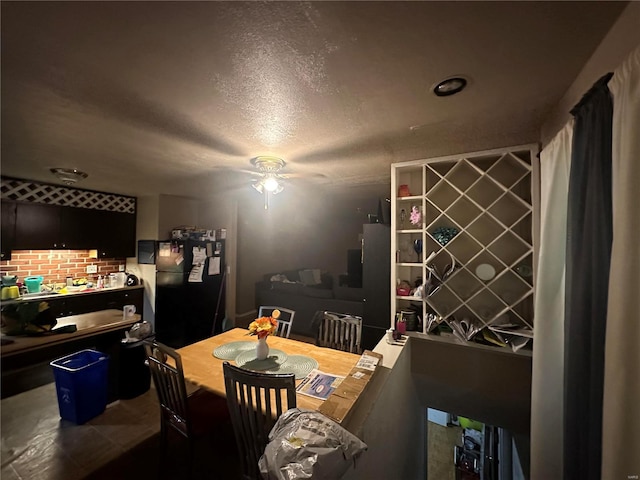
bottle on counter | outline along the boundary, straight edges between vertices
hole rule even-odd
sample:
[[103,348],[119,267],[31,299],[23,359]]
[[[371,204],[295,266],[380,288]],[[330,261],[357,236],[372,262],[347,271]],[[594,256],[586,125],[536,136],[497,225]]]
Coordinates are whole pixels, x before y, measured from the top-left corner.
[[97,284],[96,288],[100,289],[104,288],[104,283],[103,279],[101,275],[98,276]]
[[73,286],[73,280],[72,276],[67,276],[66,279],[66,285],[69,286]]

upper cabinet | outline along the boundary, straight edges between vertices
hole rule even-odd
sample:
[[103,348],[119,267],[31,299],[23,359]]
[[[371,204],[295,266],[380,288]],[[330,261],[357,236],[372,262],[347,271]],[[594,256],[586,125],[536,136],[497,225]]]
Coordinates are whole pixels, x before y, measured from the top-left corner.
[[410,285],[411,291],[393,287],[391,305],[394,312],[413,310],[422,314],[422,333],[450,333],[460,341],[509,346],[516,350],[533,336],[533,307],[537,205],[534,209],[533,179],[537,172],[537,145],[523,146],[401,163],[392,165],[393,200],[392,205],[392,273],[396,285]]
[[3,201],[0,203],[1,209],[1,236],[0,240],[1,248],[1,260],[7,260],[11,259],[11,251],[15,243],[16,208],[16,203],[9,201]]
[[[55,185],[44,185],[22,180],[2,177],[2,208],[3,222],[2,239],[3,259],[8,259],[3,255],[12,250],[79,249],[97,249],[99,257],[104,258],[135,256],[136,240],[135,234],[136,222],[136,198],[100,192],[96,192]],[[5,229],[5,218],[14,220],[14,225],[10,231],[10,222]],[[10,207],[15,212],[12,218]]]

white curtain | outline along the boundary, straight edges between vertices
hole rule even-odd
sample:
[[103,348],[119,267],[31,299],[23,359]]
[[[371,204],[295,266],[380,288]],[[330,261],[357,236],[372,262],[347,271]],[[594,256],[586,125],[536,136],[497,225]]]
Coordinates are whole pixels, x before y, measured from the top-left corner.
[[533,357],[531,421],[531,479],[561,479],[563,474],[562,456],[563,446],[564,317],[565,303],[565,265],[567,218],[567,206],[573,127],[572,119],[540,153],[540,235],[539,264],[536,281]]
[[602,479],[618,479],[637,478],[640,473],[640,205],[640,45],[614,73],[609,85],[614,104],[613,117],[612,159],[613,165],[613,242],[610,272],[605,355]]

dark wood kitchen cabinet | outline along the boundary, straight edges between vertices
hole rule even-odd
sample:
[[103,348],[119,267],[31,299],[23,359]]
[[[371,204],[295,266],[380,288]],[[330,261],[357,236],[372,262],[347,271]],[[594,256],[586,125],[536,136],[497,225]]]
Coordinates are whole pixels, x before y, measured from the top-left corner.
[[59,248],[66,248],[62,238],[61,229],[62,207],[56,205],[52,205],[33,203],[17,203],[16,214],[16,229],[14,249],[21,250],[33,250]]
[[136,239],[135,234],[136,214],[85,208],[80,208],[34,203],[17,203],[15,219],[15,241],[11,248],[19,250],[66,249],[97,249],[99,258],[121,258],[135,256]]
[[142,314],[144,298],[144,288],[140,286],[122,289],[95,291],[96,292],[68,295],[62,295],[30,300],[33,302],[46,302],[54,315],[57,318],[111,309],[122,310],[124,305],[135,305],[137,313]]
[[1,236],[0,240],[1,248],[1,260],[11,260],[11,252],[14,247],[15,241],[16,211],[16,205],[14,202],[2,200],[1,205]]
[[98,254],[99,258],[114,258],[134,257],[136,254],[136,215],[127,213],[104,211],[98,211],[93,221],[99,221],[99,227],[95,230],[100,232],[100,237],[97,242]]

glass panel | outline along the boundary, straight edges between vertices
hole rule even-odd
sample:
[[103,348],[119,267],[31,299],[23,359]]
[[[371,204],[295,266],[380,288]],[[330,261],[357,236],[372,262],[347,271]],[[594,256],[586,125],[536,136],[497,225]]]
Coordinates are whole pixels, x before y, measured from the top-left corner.
[[513,226],[511,230],[519,236],[519,237],[530,245],[532,244],[532,236],[531,213],[527,215]]
[[478,207],[465,197],[461,196],[446,212],[454,221],[460,225],[467,225],[481,213],[481,211]]
[[482,283],[480,282],[471,274],[465,269],[458,269],[447,281],[447,286],[463,300],[467,300],[482,288]]
[[513,305],[522,299],[531,290],[531,286],[527,284],[517,275],[508,270],[493,282],[490,287],[492,291],[502,299],[507,305]]
[[461,161],[447,174],[446,178],[450,183],[463,192],[470,186],[480,177],[480,173],[469,165],[466,161]]
[[504,191],[492,180],[486,177],[482,177],[466,192],[467,196],[484,208],[488,208]]
[[429,200],[433,202],[437,207],[444,211],[457,199],[460,195],[450,184],[445,181],[440,181],[428,194]]
[[509,266],[513,264],[517,260],[530,251],[530,247],[524,243],[516,236],[510,232],[507,231],[489,247],[489,251]]
[[498,237],[504,230],[504,228],[490,216],[484,213],[465,230],[481,243],[486,246]]
[[464,265],[482,250],[482,246],[472,239],[469,235],[464,232],[461,232],[452,239],[447,245],[447,250],[451,252],[457,260]]
[[488,174],[504,186],[508,188],[512,186],[516,181],[523,177],[529,170],[517,160],[509,154],[505,154],[499,161],[495,163],[493,167],[488,170]]
[[529,208],[521,203],[515,196],[508,192],[507,192],[495,203],[487,210],[495,217],[505,225],[509,227],[529,211]]

